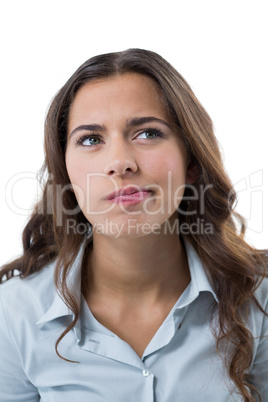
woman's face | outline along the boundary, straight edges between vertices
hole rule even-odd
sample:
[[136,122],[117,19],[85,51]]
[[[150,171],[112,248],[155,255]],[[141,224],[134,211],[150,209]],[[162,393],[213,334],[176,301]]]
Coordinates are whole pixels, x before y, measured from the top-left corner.
[[142,236],[158,230],[164,222],[177,216],[176,209],[179,205],[184,192],[184,187],[186,182],[187,154],[183,141],[179,134],[172,126],[171,120],[162,101],[160,92],[153,80],[146,76],[134,73],[126,73],[115,77],[92,81],[84,85],[78,92],[71,107],[68,124],[68,136],[66,154],[66,166],[73,189],[80,207],[96,233],[119,237],[126,236]]

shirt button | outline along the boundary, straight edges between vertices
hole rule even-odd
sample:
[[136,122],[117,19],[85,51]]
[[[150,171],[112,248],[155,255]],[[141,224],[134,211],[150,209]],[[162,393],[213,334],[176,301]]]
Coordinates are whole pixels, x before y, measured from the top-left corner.
[[150,371],[143,369],[142,372],[143,376],[148,377],[150,375]]

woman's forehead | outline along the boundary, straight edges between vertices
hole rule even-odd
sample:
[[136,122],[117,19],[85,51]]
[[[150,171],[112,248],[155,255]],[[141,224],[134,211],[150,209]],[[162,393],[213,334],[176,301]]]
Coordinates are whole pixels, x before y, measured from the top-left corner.
[[87,95],[88,96],[96,96],[97,94],[107,96],[117,95],[123,92],[126,93],[130,91],[133,93],[143,93],[143,97],[146,96],[156,96],[157,100],[162,94],[160,88],[152,78],[146,75],[133,72],[126,72],[128,73],[119,74],[109,77],[95,79],[88,82],[83,85],[79,90],[75,98]]
[[93,114],[103,115],[106,112],[112,114],[135,113],[154,112],[170,121],[167,110],[163,99],[162,92],[152,78],[141,74],[131,72],[111,77],[93,80],[85,84],[78,92],[73,102],[70,110],[69,119],[70,124],[74,120],[81,119],[86,114],[89,116]]

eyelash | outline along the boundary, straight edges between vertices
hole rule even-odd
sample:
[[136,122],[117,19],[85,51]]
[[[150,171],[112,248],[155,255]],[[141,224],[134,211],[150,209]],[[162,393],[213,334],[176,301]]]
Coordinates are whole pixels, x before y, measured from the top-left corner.
[[81,137],[76,141],[76,145],[80,145],[83,146],[83,142],[87,139],[93,138],[100,139],[101,137],[99,135],[95,134],[92,134],[88,135],[84,135]]
[[[144,133],[155,134],[158,136],[155,138],[153,138],[151,139],[162,138],[165,136],[163,132],[160,130],[156,128],[149,128],[140,132],[137,136],[137,137]],[[84,135],[81,137],[76,141],[76,145],[86,146],[82,143],[87,139],[93,138],[96,139],[101,139],[101,136],[97,135],[99,134],[90,134]],[[149,139],[151,138],[146,138]]]
[[157,134],[158,139],[159,138],[163,138],[164,137],[164,133],[160,130],[156,128],[149,128],[147,129],[146,129],[139,133],[138,136],[141,134],[146,133],[153,134]]

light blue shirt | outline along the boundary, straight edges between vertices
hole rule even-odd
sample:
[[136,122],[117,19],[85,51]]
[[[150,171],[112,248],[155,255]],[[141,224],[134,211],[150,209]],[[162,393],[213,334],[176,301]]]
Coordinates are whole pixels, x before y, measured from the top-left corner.
[[[200,402],[207,401],[216,402],[243,401],[228,378],[221,360],[216,352],[216,346],[210,323],[212,305],[217,305],[217,297],[199,258],[190,244],[186,243],[186,248],[191,276],[191,282],[172,309],[140,358],[128,344],[98,322],[91,313],[80,291],[80,272],[82,256],[84,251],[82,247],[72,269],[69,284],[75,290],[81,302],[81,317],[75,328],[68,333],[59,344],[59,351],[66,359],[78,361],[80,363],[69,363],[59,358],[55,352],[55,343],[62,331],[71,313],[56,292],[53,280],[54,263],[25,279],[13,278],[0,286],[0,401],[84,402]],[[254,337],[254,356],[251,368],[252,377],[263,398],[263,402],[268,401],[268,319],[252,304],[247,324]],[[257,290],[256,295],[261,305],[267,310],[268,288],[268,279]]]

